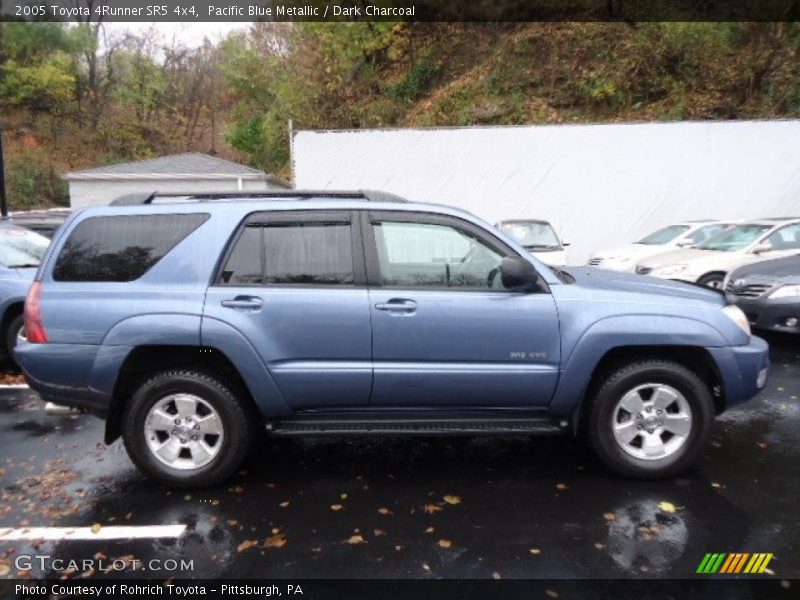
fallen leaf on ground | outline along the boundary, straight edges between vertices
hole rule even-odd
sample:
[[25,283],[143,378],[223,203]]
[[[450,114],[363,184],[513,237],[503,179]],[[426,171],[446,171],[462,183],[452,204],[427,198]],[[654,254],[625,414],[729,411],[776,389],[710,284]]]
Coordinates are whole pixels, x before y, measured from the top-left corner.
[[234,487],[233,490],[235,493],[240,494],[244,492],[245,490],[244,486],[238,485]]
[[338,511],[342,510],[343,506],[340,504],[334,504],[330,507],[332,511]]
[[441,539],[438,541],[438,545],[442,548],[447,549],[451,548],[452,544],[451,540]]
[[347,541],[348,544],[359,544],[366,543],[362,536],[357,534],[358,535],[352,535]]
[[348,496],[347,493],[342,493],[340,496],[341,499],[343,500],[347,499]]
[[241,553],[253,547],[258,545],[257,540],[245,540],[237,546],[237,552]]
[[541,550],[538,548],[530,548],[529,551],[529,553],[533,555],[537,555],[541,554]]
[[386,534],[387,533],[383,530],[379,529],[374,529],[373,533],[375,537],[385,536]]
[[385,507],[382,507],[378,509],[379,514],[384,515],[391,515],[393,514],[389,509]]
[[100,523],[94,523],[91,527],[91,532],[95,534],[96,534],[100,531],[102,527]]
[[10,568],[8,565],[4,564],[0,564],[0,576],[7,576],[10,572]]
[[279,533],[266,539],[265,546],[267,548],[280,548],[284,546],[287,542],[286,537],[284,534]]
[[557,489],[560,491],[564,491],[569,489],[568,485],[563,483],[559,483],[556,485],[556,489]]
[[658,506],[661,510],[668,513],[674,513],[676,512],[676,508],[674,504],[670,502],[665,501],[661,501]]
[[498,580],[502,578],[498,571],[494,571],[492,574],[492,578],[496,580]]
[[426,533],[430,534],[434,532],[434,527],[431,526],[426,529],[425,532]]
[[454,505],[460,504],[461,500],[462,499],[458,496],[452,495],[445,495],[443,498],[444,501],[449,504]]
[[424,507],[424,512],[427,514],[432,514],[439,511],[444,510],[440,506],[433,504],[426,504]]
[[558,598],[559,596],[557,592],[554,590],[549,589],[545,590],[546,595],[551,598]]
[[616,515],[614,513],[610,512],[607,512],[603,514],[604,518],[608,521],[612,521],[616,519]]
[[595,544],[594,542],[594,547],[599,550],[601,550],[605,549],[606,545],[598,542],[596,542]]
[[285,508],[289,506],[290,504],[290,502],[289,501],[285,501],[283,502],[282,502],[278,505],[282,508]]

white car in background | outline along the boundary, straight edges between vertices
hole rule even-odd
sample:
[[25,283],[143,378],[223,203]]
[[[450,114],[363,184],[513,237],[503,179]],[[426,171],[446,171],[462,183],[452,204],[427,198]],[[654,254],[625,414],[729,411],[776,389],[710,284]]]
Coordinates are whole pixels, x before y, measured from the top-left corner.
[[588,261],[589,265],[611,270],[625,272],[634,272],[637,261],[678,248],[694,246],[712,237],[732,225],[734,223],[711,220],[699,220],[697,221],[688,221],[667,226],[656,231],[636,242],[597,252]]
[[566,256],[565,247],[570,245],[559,238],[551,224],[547,221],[541,220],[518,219],[501,221],[495,226],[508,235],[537,258],[546,264],[552,266],[562,266],[566,264]]
[[800,218],[770,218],[754,220],[735,225],[693,248],[676,250],[658,255],[638,262],[635,273],[667,279],[696,283],[720,290],[726,275],[736,268],[757,262],[797,254],[800,249]]

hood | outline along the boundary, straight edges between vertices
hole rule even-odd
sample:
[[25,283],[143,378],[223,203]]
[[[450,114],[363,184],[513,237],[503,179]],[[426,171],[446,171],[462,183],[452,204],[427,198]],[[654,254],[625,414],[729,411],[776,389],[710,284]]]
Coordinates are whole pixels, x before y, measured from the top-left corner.
[[630,257],[634,258],[651,254],[664,252],[667,247],[659,245],[648,245],[631,243],[596,252],[592,257],[595,258],[612,259],[622,257]]
[[725,304],[723,296],[719,293],[704,287],[692,284],[627,273],[622,273],[591,267],[571,267],[566,270],[576,279],[575,284],[588,289],[615,291],[636,294],[646,294],[658,297],[662,299],[677,298],[699,301],[721,306]]
[[761,280],[767,280],[771,282],[796,283],[800,284],[800,254],[796,255],[777,259],[758,262],[753,264],[741,267],[731,272],[730,277],[731,281],[738,279]]
[[676,264],[694,264],[700,261],[707,260],[710,262],[718,261],[721,257],[734,257],[738,255],[733,252],[729,252],[710,250],[702,250],[689,248],[669,251],[642,260],[639,264],[644,267],[655,268]]

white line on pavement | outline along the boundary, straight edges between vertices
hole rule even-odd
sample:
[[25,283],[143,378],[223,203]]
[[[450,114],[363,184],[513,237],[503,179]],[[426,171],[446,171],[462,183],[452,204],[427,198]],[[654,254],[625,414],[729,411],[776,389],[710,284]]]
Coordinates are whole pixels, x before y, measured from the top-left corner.
[[178,538],[186,530],[186,524],[176,525],[124,526],[105,526],[94,530],[90,527],[36,527],[14,528],[0,528],[0,542],[6,541],[29,540],[99,540],[122,539],[157,538]]
[[29,385],[27,384],[0,384],[0,389],[29,389]]

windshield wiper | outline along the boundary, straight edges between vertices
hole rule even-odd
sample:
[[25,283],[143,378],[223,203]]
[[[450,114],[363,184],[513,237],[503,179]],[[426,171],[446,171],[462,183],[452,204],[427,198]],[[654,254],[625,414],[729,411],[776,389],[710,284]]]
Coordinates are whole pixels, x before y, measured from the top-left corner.
[[17,265],[11,265],[6,268],[8,268],[12,269],[19,268],[38,268],[40,264],[21,264]]

